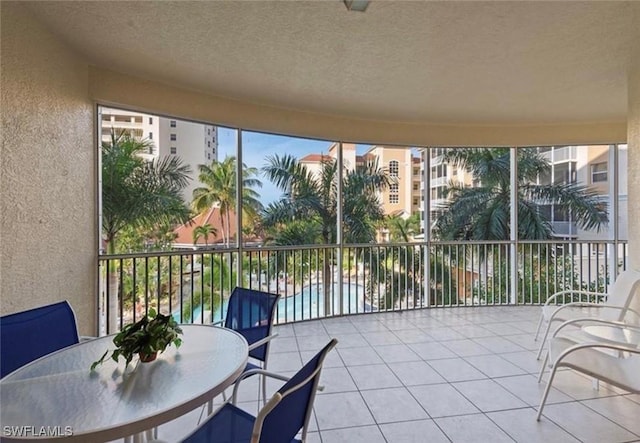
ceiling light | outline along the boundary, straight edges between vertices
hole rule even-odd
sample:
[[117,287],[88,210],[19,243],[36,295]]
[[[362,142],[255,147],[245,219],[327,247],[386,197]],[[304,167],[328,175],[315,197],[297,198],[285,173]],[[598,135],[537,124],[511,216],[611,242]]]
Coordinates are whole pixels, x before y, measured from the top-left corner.
[[369,0],[343,0],[345,5],[349,11],[355,11],[364,12],[369,4]]

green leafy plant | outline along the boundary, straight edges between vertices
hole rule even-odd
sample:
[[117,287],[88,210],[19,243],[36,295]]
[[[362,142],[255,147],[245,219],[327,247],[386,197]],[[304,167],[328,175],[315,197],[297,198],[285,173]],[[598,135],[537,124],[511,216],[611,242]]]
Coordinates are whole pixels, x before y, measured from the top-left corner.
[[[139,354],[142,361],[150,361],[149,356],[155,356],[158,352],[162,353],[169,345],[173,344],[178,348],[183,343],[179,335],[182,334],[182,330],[171,315],[165,315],[158,313],[152,308],[150,308],[147,315],[138,321],[125,326],[113,339],[116,349],[112,351],[111,358],[117,362],[120,356],[124,357],[126,361],[126,366],[132,361],[134,354]],[[91,370],[94,370],[98,365],[103,363],[107,357],[109,350],[107,350],[100,359],[94,362],[91,366]]]

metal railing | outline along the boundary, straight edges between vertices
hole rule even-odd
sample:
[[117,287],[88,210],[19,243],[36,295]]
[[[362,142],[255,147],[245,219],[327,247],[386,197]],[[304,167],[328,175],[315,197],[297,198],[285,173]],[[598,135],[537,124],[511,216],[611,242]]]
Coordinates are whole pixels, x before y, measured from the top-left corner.
[[[425,308],[522,304],[541,304],[556,291],[582,288],[604,293],[620,271],[626,268],[626,242],[600,241],[556,241],[530,242],[518,241],[516,245],[517,257],[511,257],[512,242],[442,242],[365,244],[338,246],[310,246],[242,248],[242,252],[233,248],[112,255],[102,255],[99,259],[100,273],[100,333],[111,333],[138,319],[152,307],[174,315],[181,322],[206,323],[223,319],[226,301],[235,285],[281,294],[276,314],[278,324],[323,317]],[[512,279],[511,260],[516,260],[517,277]]]

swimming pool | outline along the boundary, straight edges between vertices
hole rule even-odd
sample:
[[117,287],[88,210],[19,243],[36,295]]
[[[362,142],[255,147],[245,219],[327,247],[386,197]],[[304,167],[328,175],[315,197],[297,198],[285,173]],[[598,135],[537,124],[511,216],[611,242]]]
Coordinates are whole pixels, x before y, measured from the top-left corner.
[[[192,313],[193,323],[188,315],[183,315],[182,320],[180,314],[180,308],[175,309],[172,314],[175,320],[181,323],[188,323],[201,324],[201,316],[202,308],[200,304],[193,309]],[[208,315],[205,311],[205,323],[207,323]],[[187,314],[187,312],[184,313]]]
[[[324,317],[323,284],[311,284],[303,287],[301,292],[295,294],[287,297],[282,296],[278,302],[276,309],[276,315],[277,323],[305,320],[322,317]],[[365,290],[362,285],[348,284],[343,284],[343,314],[368,312],[372,311],[372,307],[365,300]],[[337,284],[333,284],[332,292],[333,298],[333,313],[339,313],[340,304]],[[225,319],[227,305],[225,301],[224,306],[214,312],[213,320]],[[199,320],[199,310],[197,316],[193,316]]]
[[[301,292],[286,297],[282,296],[278,302],[276,309],[276,315],[277,323],[305,320],[324,317],[324,288],[322,284],[313,284],[302,287]],[[343,314],[371,312],[373,307],[365,301],[365,289],[362,285],[350,284],[343,284]],[[332,310],[334,314],[340,313],[339,308],[340,304],[338,290],[338,284],[334,283],[332,288],[333,302]],[[226,300],[222,307],[215,310],[212,319],[216,321],[225,318],[227,305]],[[193,311],[194,323],[200,323],[202,307],[197,305]],[[179,319],[181,310],[177,309],[173,312],[174,318]],[[182,323],[191,323],[187,315],[182,318]],[[205,312],[205,324],[209,319],[207,312]]]
[[[288,297],[282,297],[277,304],[276,317],[280,323],[285,322],[305,320],[320,317],[324,317],[324,288],[322,284],[304,286],[301,292]],[[370,305],[365,301],[365,289],[362,285],[350,284],[343,284],[343,314],[369,312],[372,310]],[[340,313],[340,303],[338,291],[338,284],[334,283],[331,291],[333,296],[332,305],[332,313]]]

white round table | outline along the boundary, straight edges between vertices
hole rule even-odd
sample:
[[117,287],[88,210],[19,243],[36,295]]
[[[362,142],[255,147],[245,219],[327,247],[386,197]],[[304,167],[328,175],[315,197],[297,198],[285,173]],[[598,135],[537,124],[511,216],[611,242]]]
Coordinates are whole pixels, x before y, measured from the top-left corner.
[[248,344],[241,335],[231,330],[204,325],[183,325],[183,344],[178,350],[172,345],[153,362],[140,364],[136,356],[124,374],[124,359],[117,363],[110,359],[98,367],[93,373],[89,370],[92,362],[100,358],[107,349],[113,350],[112,336],[86,341],[41,358],[19,369],[0,380],[0,422],[3,441],[59,440],[85,442],[107,441],[137,434],[178,417],[207,402],[233,383],[243,370],[248,358]]

